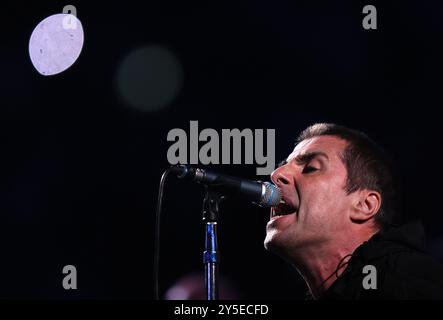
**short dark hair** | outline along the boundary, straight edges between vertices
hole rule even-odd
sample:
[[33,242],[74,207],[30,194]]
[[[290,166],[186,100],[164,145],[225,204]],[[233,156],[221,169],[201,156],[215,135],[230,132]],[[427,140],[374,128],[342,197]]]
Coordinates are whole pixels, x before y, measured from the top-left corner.
[[396,210],[396,195],[394,179],[392,168],[392,160],[379,145],[378,145],[364,133],[359,131],[335,124],[327,123],[317,123],[307,128],[301,133],[297,139],[297,144],[304,140],[325,135],[335,136],[346,141],[347,145],[341,156],[342,161],[347,169],[347,180],[345,188],[348,194],[360,190],[365,189],[377,191],[381,194],[382,200],[381,206],[375,217],[375,220],[381,230],[388,226],[395,220]]

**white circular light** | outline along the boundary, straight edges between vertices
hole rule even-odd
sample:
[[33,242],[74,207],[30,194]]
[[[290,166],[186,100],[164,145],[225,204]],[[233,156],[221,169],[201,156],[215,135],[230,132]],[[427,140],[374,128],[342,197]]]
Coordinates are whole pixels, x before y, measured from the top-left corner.
[[81,23],[75,15],[67,14],[56,14],[46,18],[38,24],[31,34],[29,45],[29,52],[32,63],[38,72],[45,76],[54,75],[64,71],[73,65],[80,55],[84,41],[84,35]]

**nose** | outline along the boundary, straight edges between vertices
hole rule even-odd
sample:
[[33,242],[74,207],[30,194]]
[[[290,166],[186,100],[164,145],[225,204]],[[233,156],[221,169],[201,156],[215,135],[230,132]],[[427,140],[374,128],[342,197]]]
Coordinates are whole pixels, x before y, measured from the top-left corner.
[[273,183],[279,187],[283,186],[281,185],[286,185],[290,183],[290,179],[287,171],[285,168],[286,165],[283,166],[278,168],[271,173],[271,179]]

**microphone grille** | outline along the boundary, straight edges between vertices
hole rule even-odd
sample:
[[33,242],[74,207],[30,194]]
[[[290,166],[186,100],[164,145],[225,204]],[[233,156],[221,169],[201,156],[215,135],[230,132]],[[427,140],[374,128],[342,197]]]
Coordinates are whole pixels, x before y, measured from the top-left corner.
[[271,207],[276,206],[280,203],[281,199],[281,193],[279,189],[274,185],[268,182],[264,182],[263,184],[265,188],[265,191],[261,199],[261,204],[262,206]]

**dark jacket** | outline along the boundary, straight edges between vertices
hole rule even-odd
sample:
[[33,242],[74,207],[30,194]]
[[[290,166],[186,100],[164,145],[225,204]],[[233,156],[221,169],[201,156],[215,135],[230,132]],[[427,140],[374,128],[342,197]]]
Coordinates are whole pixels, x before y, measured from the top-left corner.
[[[342,274],[325,293],[321,298],[326,300],[331,299],[443,299],[443,265],[425,254],[425,237],[423,228],[420,222],[416,221],[399,227],[392,227],[382,233],[378,233],[355,250],[345,270]],[[374,289],[374,282],[367,278],[365,282],[367,290],[363,285],[364,278],[375,273],[364,269],[366,265],[374,265],[376,272],[376,289]],[[368,283],[372,285],[368,290]]]

